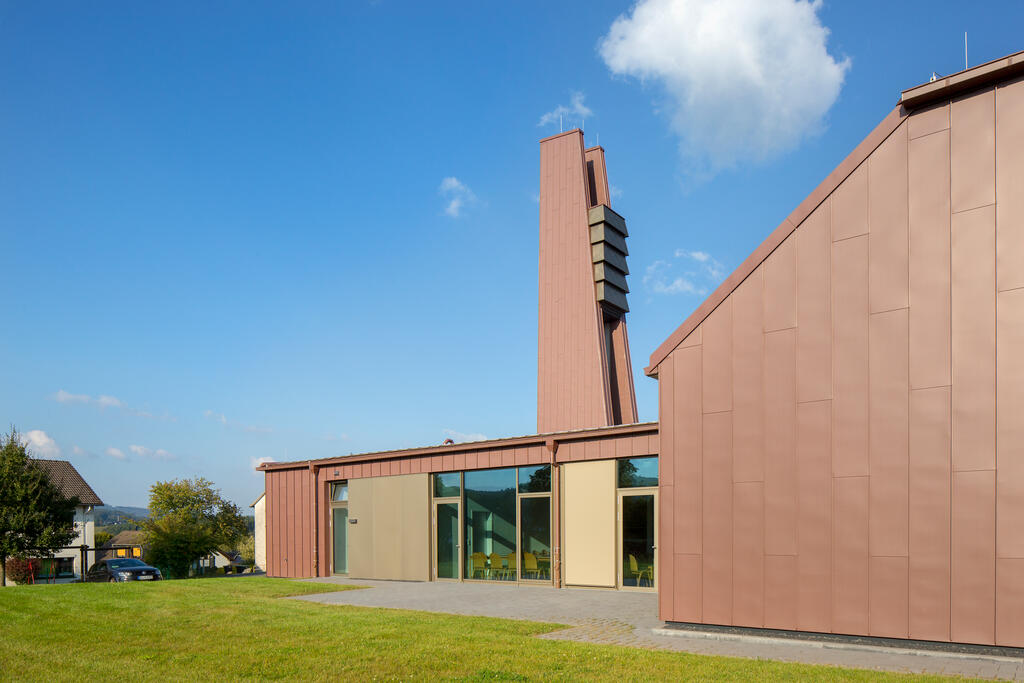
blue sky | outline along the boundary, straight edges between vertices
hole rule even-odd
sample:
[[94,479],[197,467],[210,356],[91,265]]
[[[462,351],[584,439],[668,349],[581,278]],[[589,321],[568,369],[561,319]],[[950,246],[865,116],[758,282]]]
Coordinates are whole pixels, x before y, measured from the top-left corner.
[[557,112],[567,128],[585,121],[586,143],[605,146],[614,206],[630,225],[630,339],[641,420],[657,420],[657,383],[641,375],[650,353],[894,106],[901,90],[963,68],[963,32],[967,31],[972,65],[1021,49],[1022,3],[857,2],[808,6],[792,0],[647,0],[635,11],[630,3],[402,3],[382,0],[364,3],[105,4],[0,2],[0,285],[6,308],[0,332],[0,418],[30,435],[37,455],[70,459],[108,504],[145,505],[153,481],[203,474],[244,506],[262,490],[262,477],[250,469],[259,458],[306,459],[464,439],[528,434],[535,430],[538,140],[558,131]]

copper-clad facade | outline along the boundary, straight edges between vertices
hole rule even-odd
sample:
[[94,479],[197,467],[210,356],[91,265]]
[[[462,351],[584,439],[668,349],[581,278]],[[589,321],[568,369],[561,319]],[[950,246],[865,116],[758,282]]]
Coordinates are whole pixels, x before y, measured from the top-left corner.
[[1019,75],[1024,55],[1015,55],[931,89],[927,98],[913,89],[884,121],[652,357],[648,373],[659,378],[661,441],[661,575],[675,579],[660,595],[660,618],[667,620],[1024,647],[1024,426],[1024,86]]

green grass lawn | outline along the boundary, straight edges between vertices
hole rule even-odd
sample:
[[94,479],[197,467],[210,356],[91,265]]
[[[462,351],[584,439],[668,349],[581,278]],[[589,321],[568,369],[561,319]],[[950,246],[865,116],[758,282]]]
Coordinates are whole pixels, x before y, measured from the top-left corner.
[[339,590],[339,586],[249,577],[122,584],[80,584],[0,588],[0,680],[46,680],[319,679],[406,679],[455,678],[466,680],[595,679],[838,680],[889,680],[903,677],[863,671],[694,655],[539,639],[532,636],[560,628],[550,624],[394,610],[328,605],[277,599],[283,596]]

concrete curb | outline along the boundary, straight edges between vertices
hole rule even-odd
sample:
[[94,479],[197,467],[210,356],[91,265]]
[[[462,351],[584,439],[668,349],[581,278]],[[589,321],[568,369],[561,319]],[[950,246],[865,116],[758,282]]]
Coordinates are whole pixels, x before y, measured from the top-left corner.
[[723,641],[733,641],[745,643],[784,646],[795,646],[837,650],[870,652],[883,654],[908,655],[937,658],[948,658],[999,663],[1020,663],[1024,660],[1014,657],[931,650],[870,645],[855,643],[845,643],[789,638],[782,638],[691,630],[686,630],[663,628],[653,628],[652,633],[659,636],[664,636]]

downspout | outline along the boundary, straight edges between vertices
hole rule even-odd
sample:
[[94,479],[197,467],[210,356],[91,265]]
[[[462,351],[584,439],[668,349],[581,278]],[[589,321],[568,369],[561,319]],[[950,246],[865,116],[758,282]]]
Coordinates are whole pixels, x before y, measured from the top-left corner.
[[312,491],[312,531],[313,535],[312,550],[312,573],[314,577],[319,577],[319,571],[318,563],[319,559],[319,529],[318,480],[318,468],[311,463],[309,463],[309,470],[311,477],[310,484]]

